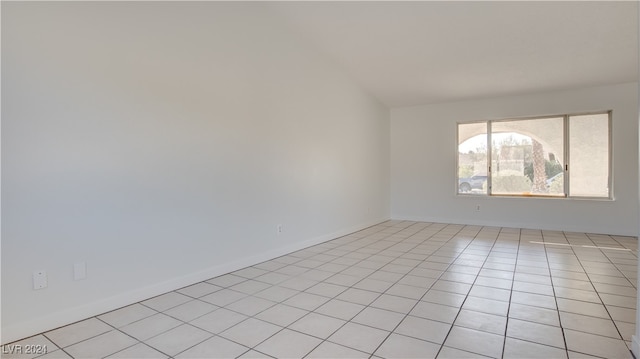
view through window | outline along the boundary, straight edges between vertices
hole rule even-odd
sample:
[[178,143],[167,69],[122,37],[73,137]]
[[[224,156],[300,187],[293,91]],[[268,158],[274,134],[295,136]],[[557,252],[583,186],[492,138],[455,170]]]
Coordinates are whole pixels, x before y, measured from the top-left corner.
[[610,112],[583,115],[567,115],[526,119],[500,120],[458,124],[458,193],[468,195],[489,195],[610,198]]

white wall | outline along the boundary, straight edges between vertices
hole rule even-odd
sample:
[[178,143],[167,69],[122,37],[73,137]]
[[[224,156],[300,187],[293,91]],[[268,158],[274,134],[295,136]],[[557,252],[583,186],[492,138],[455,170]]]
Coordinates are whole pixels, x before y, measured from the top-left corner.
[[[343,73],[313,51],[257,3],[39,3],[2,3],[2,339],[4,343],[99,313],[389,219],[389,111],[353,84]],[[37,291],[31,290],[33,270],[46,269],[50,287]],[[74,282],[72,272],[74,262],[87,262],[88,279]],[[276,225],[283,224],[284,233],[276,235]]]
[[[391,115],[391,216],[395,219],[405,219],[573,231],[580,231],[637,236],[638,230],[638,120],[637,108],[638,88],[636,83],[560,92],[392,109]],[[615,201],[595,200],[478,197],[456,196],[456,123],[460,122],[594,111],[613,110],[613,176]],[[475,211],[477,204],[481,208],[480,212]]]

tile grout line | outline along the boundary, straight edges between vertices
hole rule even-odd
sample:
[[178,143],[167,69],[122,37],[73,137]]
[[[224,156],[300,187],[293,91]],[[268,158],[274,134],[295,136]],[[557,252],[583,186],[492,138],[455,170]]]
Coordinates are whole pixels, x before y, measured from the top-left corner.
[[[508,237],[511,232],[505,232],[505,227],[499,227],[497,234],[490,231],[493,227],[408,221],[386,221],[352,233],[229,273],[193,284],[207,283],[213,285],[210,280],[228,275],[237,276],[241,281],[223,286],[217,285],[218,290],[199,296],[184,294],[178,291],[193,285],[181,288],[64,326],[52,330],[52,331],[94,318],[113,329],[71,344],[67,348],[94,339],[114,330],[134,339],[135,343],[110,355],[123,351],[139,344],[163,352],[145,342],[149,340],[185,325],[201,330],[208,334],[207,338],[179,352],[176,356],[215,337],[222,338],[248,349],[243,352],[244,356],[252,350],[267,355],[255,348],[286,329],[321,340],[305,356],[310,354],[325,342],[333,343],[328,339],[346,325],[352,323],[387,332],[386,336],[377,345],[369,355],[370,359],[389,338],[392,334],[404,335],[394,332],[405,320],[437,283],[444,281],[469,286],[462,302],[457,308],[457,313],[445,337],[440,345],[437,354],[441,352],[465,304],[470,296],[484,268],[504,272],[496,266],[486,267],[494,253],[512,253],[508,251],[496,251],[497,248],[511,248],[501,246],[501,235]],[[631,298],[634,297],[612,293],[598,291],[594,283],[606,284],[606,271],[604,265],[613,266],[621,276],[615,278],[623,278],[633,286],[633,279],[628,277],[629,269],[617,265],[628,266],[624,255],[609,256],[610,253],[597,247],[599,256],[594,256],[583,250],[579,253],[570,246],[572,256],[578,264],[584,275],[608,315],[606,319],[587,314],[575,314],[583,316],[607,320],[615,327],[619,338],[615,339],[608,336],[576,330],[579,332],[620,341],[625,345],[627,344],[607,305],[603,300],[602,294]],[[177,326],[164,331],[142,341],[98,317],[137,304],[152,310],[153,314],[126,324],[130,325],[160,314],[164,315],[179,322]],[[313,309],[303,309],[306,313],[292,322],[284,325],[261,319],[256,317],[278,305],[301,309],[284,302],[303,293],[322,297],[328,300]],[[278,330],[260,342],[250,347],[218,335],[252,318],[277,326]],[[562,261],[555,259],[552,265],[550,248],[544,244],[543,249],[546,261],[546,271],[551,283],[551,290],[555,305],[555,310],[563,338],[565,353],[568,354],[569,350],[558,301],[556,280],[560,278],[583,282],[568,275],[574,271],[570,267],[565,269],[557,264]],[[507,311],[504,338],[502,342],[502,356],[505,355],[507,335],[512,301],[522,246],[529,236],[539,235],[544,243],[553,243],[556,236],[556,231],[535,230],[537,234],[526,232],[519,227],[515,262],[513,266]],[[323,339],[291,328],[290,327],[312,313],[338,319],[345,322]],[[247,317],[242,320],[219,332],[218,334],[191,324],[194,320],[218,311],[220,308]],[[374,308],[404,315],[391,331],[368,324],[363,324],[353,321],[357,316],[368,308]],[[348,320],[315,311],[333,300],[338,300],[357,305],[364,306]],[[215,308],[186,321],[166,313],[171,310],[195,301],[211,305]],[[259,293],[277,287],[282,283],[296,278],[306,280],[314,283],[307,287],[291,283],[294,287],[284,287],[296,293],[281,300],[259,297]],[[371,305],[384,295],[390,295],[416,301],[410,309],[401,312]],[[569,243],[583,243],[586,239],[595,246],[609,244],[611,240],[624,248],[628,247],[611,235],[591,237],[587,232],[570,238],[566,232],[562,232],[562,238]],[[142,302],[174,292],[189,299],[185,302],[177,304],[160,311]],[[227,307],[248,298],[255,298],[267,301],[273,304],[249,315]],[[465,271],[455,271],[456,266],[471,267],[476,268],[474,264],[457,264],[465,254],[472,256],[484,256],[482,264],[474,275],[473,281],[470,285],[463,276],[472,273]],[[243,296],[221,306],[200,299],[226,289]],[[337,298],[353,289],[378,294],[368,304],[364,304],[357,298]],[[457,236],[472,228],[476,233],[460,251],[452,246]],[[247,292],[230,288],[250,281],[258,282],[269,286],[255,291],[249,287]],[[409,276],[421,277],[426,281],[433,281],[427,286],[421,287],[399,282]],[[272,273],[288,276],[286,280],[275,283],[263,282],[256,278]],[[349,285],[327,282],[327,279],[343,275],[359,279]],[[475,249],[474,241],[487,239],[482,235],[485,230],[494,237],[491,246],[479,245]],[[309,290],[321,284],[330,284],[345,288],[337,292],[318,288],[317,294]],[[417,274],[411,273],[418,268],[440,272],[436,278],[424,275],[427,271]],[[73,358],[64,348],[58,346],[45,332],[37,334],[50,341],[64,353]],[[388,293],[392,288],[400,284],[410,287],[407,291]],[[271,263],[277,263],[280,267],[273,269],[260,268],[259,264]],[[307,278],[303,275],[312,272],[323,272],[330,275],[319,280],[324,274]],[[425,289],[417,300],[411,293],[411,288]],[[265,272],[260,274],[251,273],[233,274],[248,269],[255,269]],[[567,272],[568,277],[559,277],[553,274],[553,269]],[[454,287],[438,288],[446,293],[459,293]],[[371,278],[377,273],[386,273],[390,276],[383,279]],[[371,282],[361,288],[355,287],[367,279],[384,283]],[[460,277],[452,278],[442,278],[448,273],[460,273]],[[592,303],[588,300],[569,297],[564,299],[587,303]],[[532,275],[541,275],[528,269],[521,274]],[[330,270],[324,270],[319,268],[330,264],[336,265]],[[535,291],[532,286],[526,293],[546,295]],[[494,283],[487,288],[501,288],[500,283]],[[406,335],[408,337],[431,343],[423,338]],[[510,258],[506,255],[495,255],[495,259]],[[525,339],[519,339],[528,342],[548,346],[542,343]],[[536,281],[526,280],[522,283],[536,285]],[[601,277],[598,282],[592,281],[592,275]],[[485,254],[477,254],[477,252],[489,248]],[[483,278],[496,279],[501,278],[482,275]],[[566,286],[567,291],[580,289]],[[420,267],[425,263],[432,263],[435,265]],[[348,348],[363,353],[361,350],[343,345]],[[524,263],[522,269],[528,268],[530,264]],[[412,250],[420,251],[411,257]],[[464,261],[478,261],[472,257]],[[587,271],[586,263],[594,263],[588,266],[591,270]],[[528,322],[542,324],[535,321],[521,319]],[[291,267],[290,272],[284,272],[286,267]],[[554,257],[563,253],[554,251]],[[314,259],[323,254],[323,260]],[[629,309],[615,304],[610,306]],[[276,260],[281,258],[288,258],[282,262]],[[472,249],[475,253],[464,253]],[[436,322],[442,321],[424,318]],[[479,330],[484,333],[494,333],[486,331]],[[449,238],[444,240],[442,234]],[[441,256],[446,262],[440,261]],[[498,265],[504,262],[496,261]],[[452,234],[451,229],[456,229]],[[425,239],[424,234],[429,234]]]
[[[433,286],[444,274],[459,257],[464,251],[463,249],[455,258],[446,268],[434,281],[429,287],[416,302],[409,311],[405,314],[403,318],[389,333],[382,342],[378,345],[374,351],[374,353],[378,350],[397,328],[402,324],[417,305],[421,302],[424,297]],[[452,234],[451,238],[444,243],[443,245],[438,248],[438,250],[445,246],[448,242],[461,232],[466,226],[462,226],[455,234]],[[440,347],[436,355],[438,355],[443,345],[446,340],[446,335],[442,343],[433,343],[439,345]],[[430,257],[434,255],[437,251],[434,251],[434,252],[422,261],[423,262],[424,262]],[[471,240],[465,247],[465,250],[472,242]],[[431,342],[425,339],[419,339],[429,342]],[[415,269],[419,264],[418,264],[413,268]],[[422,243],[427,240],[429,239],[425,239]],[[461,307],[458,310],[459,313]],[[408,275],[409,271],[406,275],[404,276]],[[451,325],[453,328],[453,323]],[[398,335],[402,335],[400,334],[398,333]],[[479,229],[478,234],[480,231]],[[418,339],[420,338],[415,338]]]
[[[452,322],[448,332],[443,341],[437,354],[438,356],[443,349],[448,338],[455,325],[455,321],[456,322],[461,312],[463,307],[467,300],[469,296],[470,291],[472,290],[473,286],[477,280],[477,278],[484,265],[486,261],[490,254],[487,254],[483,263],[478,272],[475,276],[473,283],[471,283],[469,290],[460,306],[456,315]],[[461,251],[459,256],[469,247],[482,231],[486,227],[482,226],[471,241],[467,245],[463,251]],[[492,249],[495,245],[496,239],[491,247]],[[476,353],[475,354],[482,355],[484,354]]]
[[[613,323],[615,328],[619,335],[621,340],[626,347],[626,343],[624,343],[624,339],[618,329],[608,309],[602,300],[600,293],[595,287],[592,280],[584,266],[583,262],[580,258],[575,252],[572,246],[571,249],[576,257],[582,269],[589,280],[589,282],[600,300],[600,304],[603,306],[609,317],[609,320]],[[566,344],[566,334],[565,329],[562,325],[562,319],[560,318],[560,323],[565,341]],[[600,335],[597,334],[586,332],[577,329],[576,331],[592,335]],[[586,232],[585,235],[589,240],[593,242]],[[558,316],[560,317],[560,309],[558,306]],[[594,354],[584,353],[582,354],[592,355]],[[603,252],[599,249],[597,249],[601,253]],[[566,350],[569,351],[568,345]],[[570,329],[566,328],[569,330],[574,330],[576,329]],[[604,256],[608,259],[608,257]]]
[[[556,289],[554,283],[554,279],[551,272],[551,268],[549,260],[548,249],[544,244],[543,248],[545,255],[546,263],[548,268],[549,278],[551,283],[551,287],[556,308],[556,313],[562,336],[564,347],[565,354],[568,358],[569,354],[568,351],[569,351],[566,337],[564,328],[562,323],[562,319],[560,313],[560,308],[558,304],[558,298],[556,294]],[[544,230],[541,233],[543,243],[545,241]],[[568,241],[564,232],[562,232],[564,238]],[[573,252],[573,247],[569,247],[570,248]]]
[[[349,320],[347,321],[338,328],[330,335],[319,344],[316,348],[326,341],[328,341],[331,343],[335,344],[342,345],[342,344],[332,342],[328,340],[329,338],[347,324],[353,321],[351,320],[366,309],[370,307],[371,303],[375,302],[375,298],[370,304],[365,306],[355,315]],[[393,332],[393,330],[391,330],[387,336],[385,338],[375,349],[372,353],[367,353],[371,358],[375,352]],[[375,329],[382,330],[384,329],[382,329],[370,326],[365,324],[356,323],[354,324],[364,325]],[[429,237],[430,238],[443,230],[446,226],[436,232]],[[394,283],[398,283],[401,278],[404,278],[410,271],[406,273]],[[376,299],[381,297],[384,293],[386,293],[386,289],[385,292],[380,292]],[[394,330],[401,324],[404,319],[404,317],[394,328]],[[428,240],[428,238],[424,240],[419,244],[416,245],[412,248],[414,248]],[[412,268],[416,268],[420,263],[418,263]],[[386,250],[387,249],[382,249],[379,253]],[[349,348],[356,350],[360,351],[359,349],[353,348]],[[396,259],[401,257],[401,255],[396,257]],[[310,351],[307,355],[312,352],[315,348],[314,349]],[[391,263],[393,261],[389,261],[387,264]],[[362,279],[363,280],[369,277],[368,276]],[[440,248],[445,245],[443,243],[443,245],[438,248]],[[382,269],[378,269],[376,272],[381,270]],[[359,283],[361,281],[354,283],[355,284]],[[418,300],[416,304],[417,306],[417,303],[421,300]],[[342,320],[344,319],[340,318],[338,318]],[[371,308],[375,308],[377,307],[373,307]],[[392,286],[388,287],[391,288]],[[405,252],[406,253],[409,251]],[[354,287],[349,287],[352,288]]]
[[517,249],[516,247],[515,260],[513,274],[511,282],[511,286],[509,294],[509,300],[507,309],[506,320],[505,324],[503,345],[502,352],[502,357],[504,357],[506,346],[507,335],[508,331],[510,318],[509,315],[510,313],[513,294],[513,290],[515,281],[515,274],[517,269],[518,259],[520,254],[520,250],[522,239],[522,229],[519,229],[518,232]]
[[[309,313],[290,324],[284,327],[263,340],[250,348],[250,350],[254,350],[258,351],[256,347],[265,342],[274,336],[288,328],[288,327],[296,322],[301,319],[305,317],[309,314],[315,312],[315,308],[313,311],[309,311]],[[268,310],[268,309],[274,307],[272,306],[268,308],[267,308],[260,312],[252,316],[249,317],[253,318],[264,311]],[[324,339],[315,347],[310,351],[307,355],[312,351],[318,346],[323,343],[327,339]],[[249,319],[250,318],[248,318],[226,329],[227,330]],[[357,248],[356,250],[349,252],[346,253],[341,256],[339,256],[339,258],[343,257],[350,253],[357,251]],[[336,332],[343,326],[350,322],[350,320],[345,322],[342,326],[334,331],[334,333]],[[373,243],[376,243],[385,239],[386,238],[390,237],[391,236],[387,236],[380,239]],[[286,305],[283,300],[280,303],[276,303],[274,306],[281,303],[281,304]],[[330,278],[335,275],[340,273],[341,272],[336,272],[335,274],[327,278],[326,279]],[[301,292],[305,292],[305,290],[310,288],[313,287],[312,285],[311,287],[307,288],[304,290],[298,291]],[[376,252],[379,253],[385,250],[386,248]],[[333,300],[336,296],[337,297],[340,293],[333,297]],[[319,281],[319,283],[317,284],[324,282],[324,279],[323,281]],[[345,236],[338,238],[338,239],[346,237],[347,236]],[[298,262],[294,262],[296,263],[289,264],[293,265]],[[302,273],[308,272],[310,269]],[[230,302],[227,306],[231,304],[234,304]],[[254,319],[258,320],[262,319],[256,318]],[[363,260],[356,262],[357,263],[361,262]],[[351,267],[352,266],[345,268],[346,269]],[[307,335],[309,334],[303,333],[301,333]],[[224,339],[231,340],[227,338],[226,338]],[[294,277],[294,278],[299,276],[299,275]],[[316,308],[317,310],[320,306]],[[226,309],[229,310],[233,310],[231,309]],[[323,253],[325,252],[321,252],[319,253]],[[344,319],[338,318],[342,320]],[[238,301],[241,300],[240,298]],[[364,310],[365,308],[361,309]],[[353,266],[356,264],[352,265]],[[302,274],[301,272],[300,275]],[[346,288],[345,291],[347,290]],[[239,313],[242,314],[244,313]],[[293,329],[288,329],[291,330]],[[355,348],[350,348],[353,349]]]

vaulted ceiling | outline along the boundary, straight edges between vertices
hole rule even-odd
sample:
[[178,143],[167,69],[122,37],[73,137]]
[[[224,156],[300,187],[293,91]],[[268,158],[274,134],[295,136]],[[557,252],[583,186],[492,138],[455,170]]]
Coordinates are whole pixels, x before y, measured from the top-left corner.
[[502,96],[638,81],[638,1],[618,2],[607,1],[595,2],[537,2],[428,2],[275,2],[267,4],[267,8],[275,13],[307,42],[340,66],[367,91],[389,107],[394,107]]

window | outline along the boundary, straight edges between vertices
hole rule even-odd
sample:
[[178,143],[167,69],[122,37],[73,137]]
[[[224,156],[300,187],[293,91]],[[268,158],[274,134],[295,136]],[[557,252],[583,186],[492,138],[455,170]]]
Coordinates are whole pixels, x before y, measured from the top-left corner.
[[611,112],[589,114],[563,115],[537,118],[498,120],[458,124],[458,193],[466,195],[523,196],[611,198],[610,180]]

